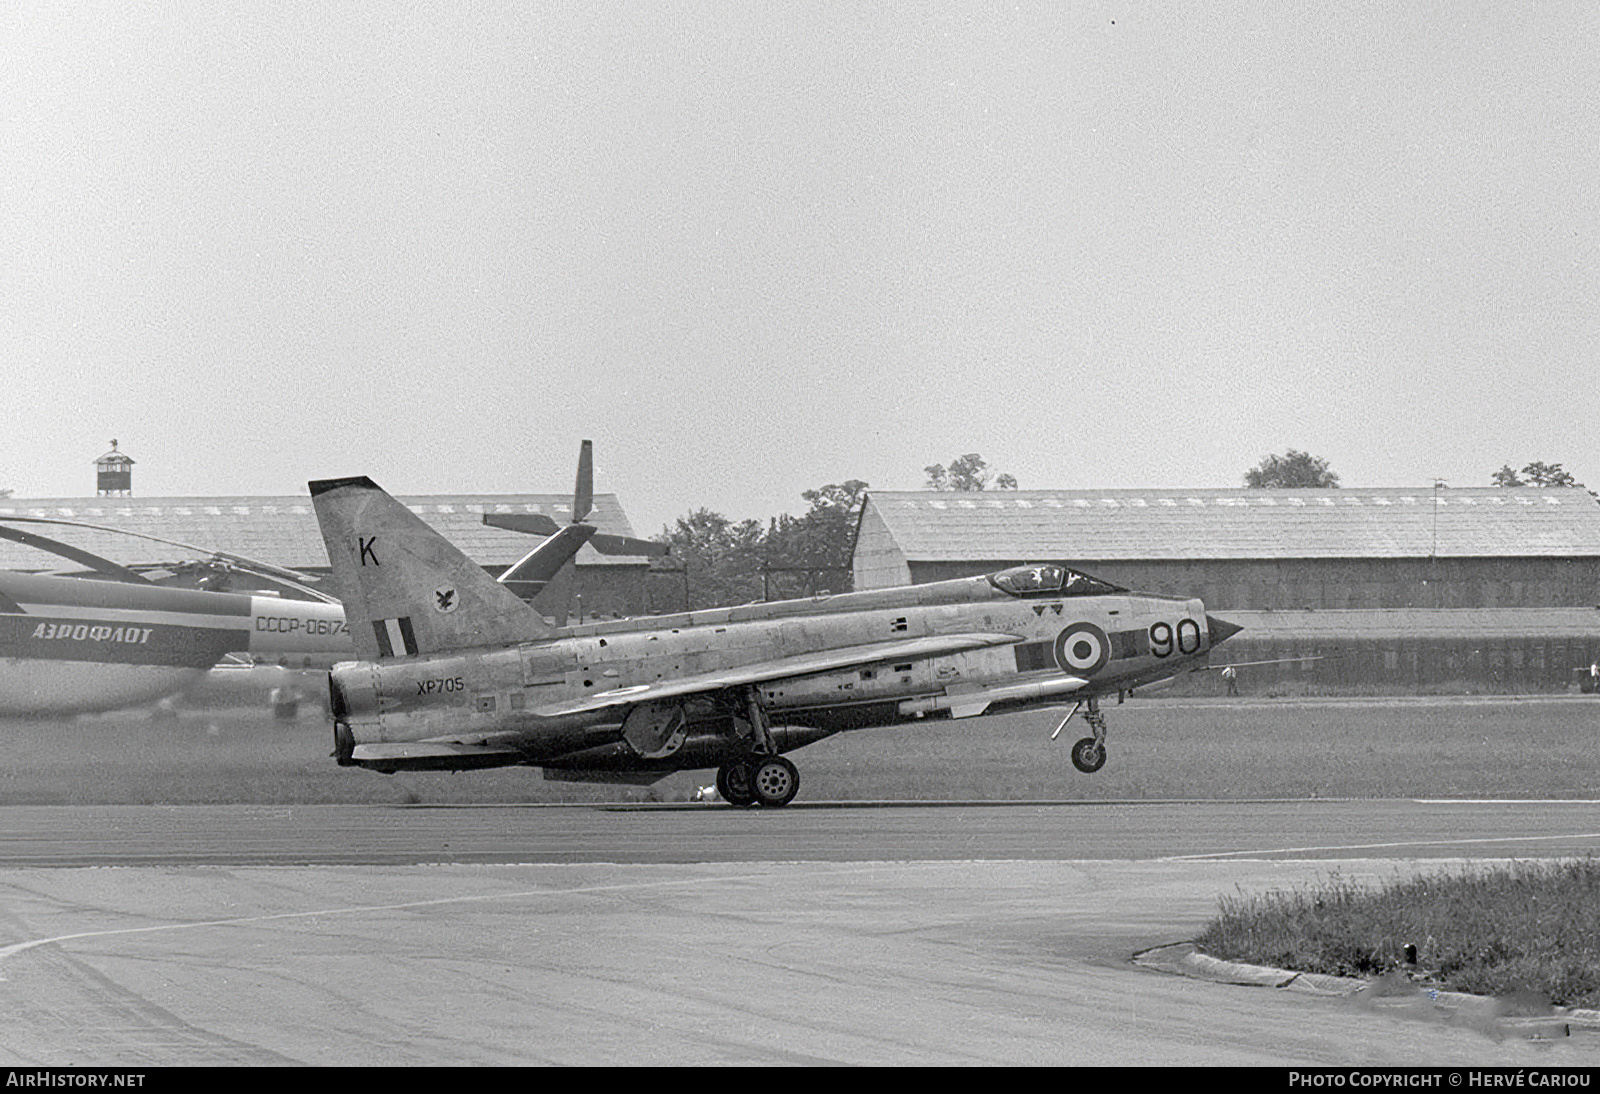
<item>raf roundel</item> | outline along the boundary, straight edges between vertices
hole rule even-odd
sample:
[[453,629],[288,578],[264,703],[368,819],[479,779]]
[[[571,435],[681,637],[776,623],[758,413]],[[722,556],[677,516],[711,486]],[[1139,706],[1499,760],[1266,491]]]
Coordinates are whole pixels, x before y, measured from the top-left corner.
[[1106,633],[1092,623],[1080,622],[1065,628],[1055,641],[1055,657],[1060,668],[1068,674],[1087,677],[1092,675],[1104,667],[1109,659],[1110,648]]

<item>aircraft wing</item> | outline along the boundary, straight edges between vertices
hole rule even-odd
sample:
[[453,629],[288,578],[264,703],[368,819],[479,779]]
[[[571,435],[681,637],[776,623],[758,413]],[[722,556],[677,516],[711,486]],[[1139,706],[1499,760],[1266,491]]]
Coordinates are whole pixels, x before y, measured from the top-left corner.
[[707,673],[612,689],[585,697],[530,709],[530,713],[543,716],[571,715],[652,700],[709,692],[727,688],[884,662],[923,658],[1021,642],[1022,637],[996,633],[962,633],[870,643],[761,660]]

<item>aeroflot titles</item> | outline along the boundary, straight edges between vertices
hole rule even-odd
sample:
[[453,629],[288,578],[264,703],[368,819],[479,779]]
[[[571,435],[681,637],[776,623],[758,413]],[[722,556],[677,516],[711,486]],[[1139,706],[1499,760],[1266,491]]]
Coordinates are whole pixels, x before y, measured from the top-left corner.
[[31,637],[36,639],[109,642],[129,644],[145,644],[153,632],[153,628],[129,627],[113,627],[106,625],[74,624],[38,624]]

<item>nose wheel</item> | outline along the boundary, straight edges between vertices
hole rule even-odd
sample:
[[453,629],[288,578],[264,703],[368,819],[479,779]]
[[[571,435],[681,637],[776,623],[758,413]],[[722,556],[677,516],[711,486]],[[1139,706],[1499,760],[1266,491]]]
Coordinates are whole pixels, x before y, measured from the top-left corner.
[[1083,773],[1094,773],[1104,765],[1106,758],[1106,751],[1102,743],[1090,736],[1076,741],[1071,751],[1072,763]]
[[1058,736],[1073,716],[1086,707],[1083,717],[1093,732],[1093,736],[1082,738],[1075,743],[1070,751],[1073,765],[1080,771],[1087,774],[1096,772],[1103,767],[1107,756],[1105,745],[1106,728],[1104,715],[1100,712],[1097,699],[1092,698],[1076,704],[1051,735],[1052,740]]

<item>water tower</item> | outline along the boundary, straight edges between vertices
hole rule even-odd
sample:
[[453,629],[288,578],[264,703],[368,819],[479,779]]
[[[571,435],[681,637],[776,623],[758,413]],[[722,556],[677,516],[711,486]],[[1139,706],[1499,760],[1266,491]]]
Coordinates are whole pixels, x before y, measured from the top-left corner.
[[101,456],[95,461],[97,468],[97,495],[102,496],[131,496],[131,466],[136,461],[117,451],[117,439],[112,439],[111,444],[111,451]]

